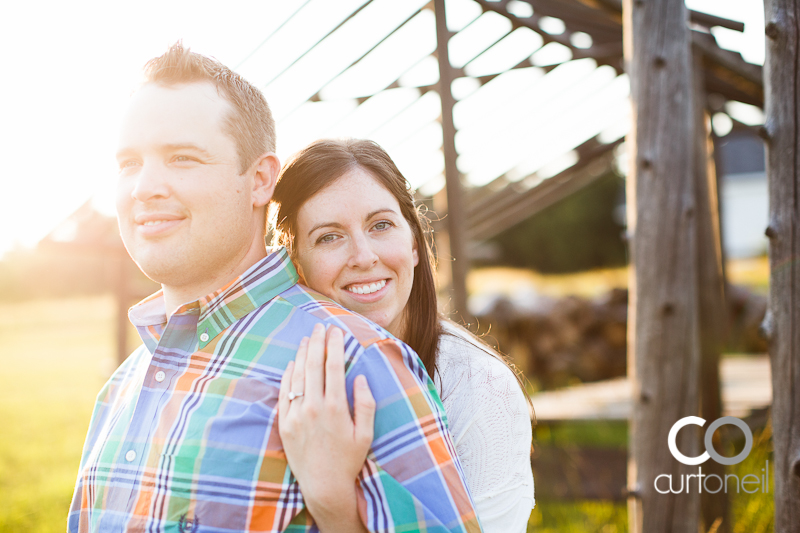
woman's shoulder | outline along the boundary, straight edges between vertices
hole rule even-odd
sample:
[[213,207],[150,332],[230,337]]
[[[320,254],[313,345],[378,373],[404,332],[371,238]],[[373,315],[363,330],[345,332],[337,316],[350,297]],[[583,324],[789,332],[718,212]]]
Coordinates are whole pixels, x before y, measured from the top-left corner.
[[440,337],[437,358],[437,365],[442,373],[469,373],[470,375],[490,372],[498,377],[506,378],[516,383],[516,377],[511,367],[504,361],[502,356],[464,328],[448,320],[441,320],[442,332]]
[[450,398],[461,398],[463,402],[468,399],[482,403],[489,398],[503,399],[502,403],[506,404],[510,402],[520,405],[524,404],[527,412],[527,402],[514,370],[503,360],[502,356],[486,345],[465,329],[447,320],[443,320],[437,360],[437,382],[443,402]]

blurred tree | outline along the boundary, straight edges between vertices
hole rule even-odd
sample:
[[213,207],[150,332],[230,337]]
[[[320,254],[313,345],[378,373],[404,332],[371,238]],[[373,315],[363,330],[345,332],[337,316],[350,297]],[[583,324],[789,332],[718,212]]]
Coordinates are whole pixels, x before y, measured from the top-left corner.
[[563,200],[545,209],[489,241],[501,251],[493,263],[533,269],[543,273],[562,273],[625,265],[627,261],[626,246],[622,236],[624,227],[615,215],[615,211],[624,200],[624,179],[610,172]]
[[126,310],[128,305],[157,290],[158,285],[147,279],[132,262],[123,246],[115,217],[100,213],[87,201],[37,244],[34,250],[17,250],[6,254],[0,261],[0,301],[56,297],[113,292],[120,296],[121,287],[125,287],[122,305]]

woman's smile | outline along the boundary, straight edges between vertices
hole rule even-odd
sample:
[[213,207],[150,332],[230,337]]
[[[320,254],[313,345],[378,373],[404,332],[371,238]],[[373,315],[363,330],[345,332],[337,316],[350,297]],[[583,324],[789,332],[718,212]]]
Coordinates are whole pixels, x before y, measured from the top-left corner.
[[377,293],[387,285],[388,279],[383,279],[375,282],[357,283],[350,284],[344,288],[349,292],[359,295],[371,295]]

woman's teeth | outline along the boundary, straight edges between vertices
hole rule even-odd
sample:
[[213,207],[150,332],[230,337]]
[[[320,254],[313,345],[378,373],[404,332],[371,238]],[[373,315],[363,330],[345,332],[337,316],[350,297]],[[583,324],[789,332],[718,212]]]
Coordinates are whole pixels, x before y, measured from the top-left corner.
[[386,280],[381,280],[381,281],[369,284],[363,285],[353,285],[349,286],[346,290],[353,293],[360,294],[370,294],[376,292],[384,287],[386,283]]

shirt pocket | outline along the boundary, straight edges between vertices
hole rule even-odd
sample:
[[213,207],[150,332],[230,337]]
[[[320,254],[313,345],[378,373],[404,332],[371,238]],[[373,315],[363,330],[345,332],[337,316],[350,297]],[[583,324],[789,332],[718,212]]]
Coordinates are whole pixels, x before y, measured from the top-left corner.
[[228,451],[216,450],[201,456],[181,455],[161,456],[163,474],[169,476],[168,498],[167,523],[178,525],[180,533],[190,533],[180,529],[181,521],[199,525],[196,532],[228,530],[232,531],[269,530],[279,509],[284,509],[282,520],[289,520],[304,507],[296,482],[289,485],[285,458],[274,460],[273,467],[282,472],[282,478],[278,483],[261,481],[261,472],[270,462],[269,457]]

